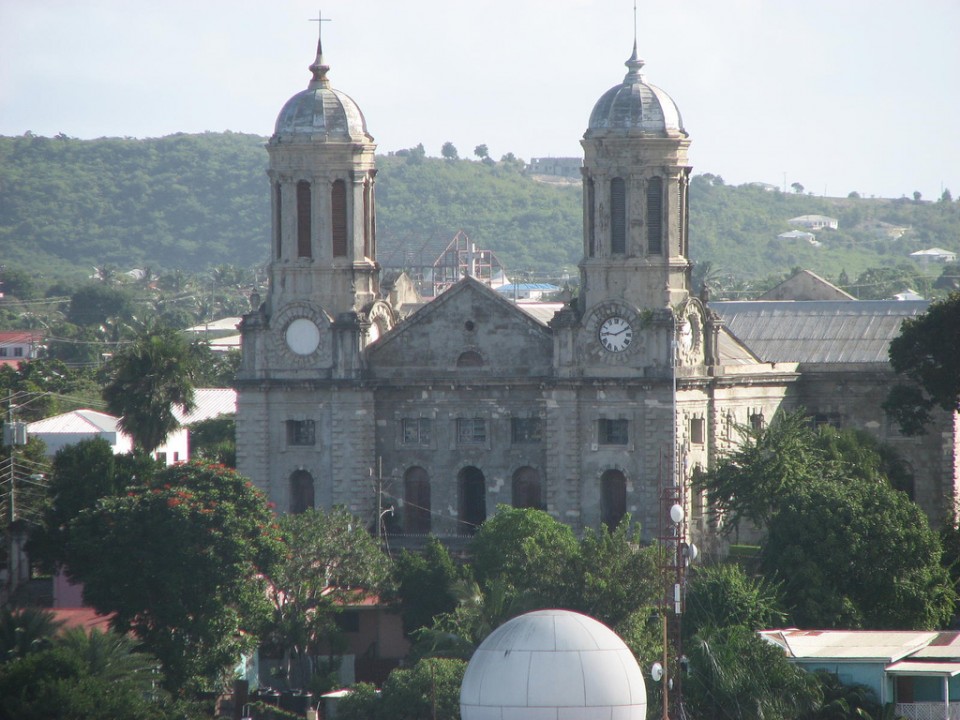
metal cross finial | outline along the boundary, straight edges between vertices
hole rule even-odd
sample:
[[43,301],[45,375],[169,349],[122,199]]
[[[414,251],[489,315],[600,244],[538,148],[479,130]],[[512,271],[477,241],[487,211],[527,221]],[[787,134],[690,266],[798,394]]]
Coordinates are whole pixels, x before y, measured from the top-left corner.
[[318,23],[318,40],[322,38],[322,22],[328,22],[332,19],[322,17],[322,12],[318,10],[318,18],[310,18],[309,21]]

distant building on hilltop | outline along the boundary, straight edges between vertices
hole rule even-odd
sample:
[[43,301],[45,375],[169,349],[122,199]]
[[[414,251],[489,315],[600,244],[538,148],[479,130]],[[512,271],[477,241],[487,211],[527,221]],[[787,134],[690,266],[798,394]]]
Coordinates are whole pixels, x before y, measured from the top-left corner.
[[531,158],[530,162],[527,167],[528,174],[537,175],[546,175],[571,179],[579,181],[581,178],[582,158],[576,157],[570,158],[552,157],[545,157],[541,158]]

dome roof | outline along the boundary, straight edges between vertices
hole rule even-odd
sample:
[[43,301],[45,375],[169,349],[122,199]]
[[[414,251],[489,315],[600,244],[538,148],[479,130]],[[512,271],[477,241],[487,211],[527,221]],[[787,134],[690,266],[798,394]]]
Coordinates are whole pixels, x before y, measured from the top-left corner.
[[645,63],[637,56],[636,43],[632,54],[626,63],[628,71],[622,83],[615,86],[602,95],[592,110],[586,135],[588,137],[598,132],[613,131],[635,131],[662,136],[686,136],[679,110],[674,102],[665,91],[646,82],[641,70]]
[[590,617],[570,611],[553,609],[531,612],[512,619],[490,634],[476,650],[467,667],[461,688],[461,716],[463,720],[489,720],[509,717],[513,720],[563,720],[587,717],[596,720],[644,720],[646,712],[646,691],[640,668],[629,649],[612,630]]
[[367,132],[365,118],[356,103],[345,93],[332,89],[327,74],[330,68],[323,60],[321,44],[318,40],[317,57],[309,68],[313,75],[307,89],[295,95],[286,102],[277,118],[274,137],[279,138],[289,135],[309,136],[313,139],[368,142],[373,141]]

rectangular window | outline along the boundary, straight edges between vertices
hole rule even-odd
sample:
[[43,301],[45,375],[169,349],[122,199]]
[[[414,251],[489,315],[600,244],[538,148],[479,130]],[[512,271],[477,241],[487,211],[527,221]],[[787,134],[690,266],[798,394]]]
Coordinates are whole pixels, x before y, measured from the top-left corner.
[[8,348],[6,347],[0,347],[0,357],[6,357],[8,354]]
[[750,420],[751,428],[756,431],[762,430],[765,426],[764,417],[762,413],[754,413],[750,415]]
[[335,623],[340,630],[346,633],[358,633],[360,629],[360,619],[359,612],[347,610],[334,615],[334,619]]
[[407,445],[429,445],[431,441],[431,437],[432,423],[430,418],[405,418],[401,420],[402,444]]
[[291,446],[311,446],[315,445],[315,422],[312,420],[289,420],[286,422],[287,432],[287,444]]
[[21,347],[14,347],[13,349],[13,353],[14,357],[22,357],[23,355],[23,348]]
[[629,425],[627,419],[610,419],[602,418],[598,420],[598,444],[603,445],[628,445],[629,441],[629,435],[628,431]]
[[704,435],[705,422],[703,418],[694,418],[690,420],[690,441],[692,444],[703,445],[705,440]]
[[661,178],[655,177],[648,180],[647,195],[647,219],[648,253],[652,255],[658,255],[662,253],[663,247],[663,184]]
[[482,418],[458,418],[456,422],[457,424],[457,441],[459,445],[480,445],[485,443],[487,439],[486,419]]
[[525,444],[538,443],[542,441],[542,422],[541,418],[517,418],[515,417],[511,419],[511,442],[514,444]]

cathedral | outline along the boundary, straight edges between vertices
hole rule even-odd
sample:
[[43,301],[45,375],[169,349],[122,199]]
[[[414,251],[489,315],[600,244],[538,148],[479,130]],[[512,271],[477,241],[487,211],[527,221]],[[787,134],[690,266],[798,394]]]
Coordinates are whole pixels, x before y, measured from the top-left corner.
[[264,490],[282,513],[339,505],[413,545],[429,534],[451,540],[469,535],[501,505],[540,508],[579,531],[616,523],[629,512],[651,540],[662,526],[664,500],[685,505],[686,533],[708,548],[713,540],[703,498],[691,489],[691,479],[737,445],[742,427],[761,427],[780,409],[803,408],[818,421],[864,428],[902,452],[915,476],[914,498],[936,523],[955,509],[958,454],[956,417],[943,415],[936,430],[921,438],[902,438],[879,409],[891,377],[885,350],[903,318],[922,311],[923,303],[863,303],[844,299],[715,303],[692,293],[688,226],[689,138],[674,100],[648,80],[635,46],[624,77],[595,102],[583,136],[583,245],[578,296],[547,317],[515,304],[469,275],[406,317],[380,283],[376,231],[376,147],[357,102],[332,86],[319,43],[309,85],[283,105],[267,147],[272,211],[269,289],[261,305],[242,319],[237,421],[238,470]]

